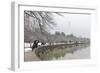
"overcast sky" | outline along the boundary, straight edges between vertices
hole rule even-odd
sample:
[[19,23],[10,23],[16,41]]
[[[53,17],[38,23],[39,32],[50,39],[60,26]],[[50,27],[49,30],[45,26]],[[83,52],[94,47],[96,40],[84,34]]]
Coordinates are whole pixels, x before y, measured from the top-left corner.
[[89,39],[90,35],[90,31],[91,19],[91,15],[83,14],[75,14],[61,13],[63,16],[60,16],[56,14],[52,14],[54,15],[54,20],[56,23],[57,24],[55,28],[54,26],[54,29],[50,30],[52,34],[53,33],[56,31],[63,32],[67,35],[67,34],[71,34],[71,33],[78,37],[81,37],[79,36],[84,37],[88,37]]

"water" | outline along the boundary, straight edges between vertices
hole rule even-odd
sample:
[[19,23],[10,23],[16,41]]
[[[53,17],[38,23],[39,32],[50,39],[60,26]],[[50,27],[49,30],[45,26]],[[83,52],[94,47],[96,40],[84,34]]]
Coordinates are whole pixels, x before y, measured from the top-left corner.
[[89,44],[83,44],[79,45],[62,45],[56,46],[58,45],[54,46],[48,46],[40,48],[37,48],[32,51],[32,49],[30,48],[25,48],[24,55],[24,61],[38,61],[53,60],[63,60],[78,59],[89,59],[90,57],[90,48]]
[[[59,57],[59,59],[63,60],[64,59],[86,59],[90,58],[90,47],[86,47],[88,48],[83,48],[82,50],[78,50],[73,53],[68,53],[70,54],[66,53],[67,54],[63,57]],[[54,59],[55,61],[55,58]]]
[[56,47],[52,46],[54,47],[43,48],[37,49],[35,52],[37,57],[41,60],[61,60],[74,59],[86,59],[90,58],[90,46],[87,44],[83,44],[81,45],[77,45],[63,46]]

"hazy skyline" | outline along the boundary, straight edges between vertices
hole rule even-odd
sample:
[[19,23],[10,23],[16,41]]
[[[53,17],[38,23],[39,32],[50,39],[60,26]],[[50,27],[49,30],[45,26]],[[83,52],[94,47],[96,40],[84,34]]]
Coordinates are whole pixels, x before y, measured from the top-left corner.
[[90,38],[90,31],[91,19],[91,15],[83,14],[74,14],[62,13],[60,14],[64,16],[60,16],[56,14],[52,14],[54,15],[53,19],[54,17],[54,22],[57,24],[56,27],[55,27],[49,31],[52,33],[55,33],[56,31],[60,32],[64,32],[67,36],[67,34],[73,34],[78,37],[85,37]]

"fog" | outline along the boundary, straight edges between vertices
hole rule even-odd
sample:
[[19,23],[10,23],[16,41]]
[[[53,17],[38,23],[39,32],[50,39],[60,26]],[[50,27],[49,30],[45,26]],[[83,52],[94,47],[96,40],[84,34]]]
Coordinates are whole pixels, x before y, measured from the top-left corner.
[[85,14],[75,14],[61,13],[62,16],[56,14],[52,14],[54,15],[54,21],[57,25],[52,29],[50,29],[51,34],[52,33],[55,33],[56,31],[63,32],[67,35],[69,34],[73,34],[78,37],[85,37],[90,38],[90,31],[91,19],[91,15]]

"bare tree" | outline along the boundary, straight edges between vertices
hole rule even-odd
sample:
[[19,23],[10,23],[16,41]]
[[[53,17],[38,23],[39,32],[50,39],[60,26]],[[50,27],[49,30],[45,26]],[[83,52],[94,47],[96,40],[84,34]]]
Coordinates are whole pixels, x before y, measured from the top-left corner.
[[[48,28],[53,29],[54,26],[55,28],[56,24],[53,20],[53,13],[51,12],[35,11],[29,11],[25,10],[24,13],[24,17],[25,21],[24,19],[25,23],[29,24],[27,25],[25,25],[25,29],[29,26],[31,26],[27,29],[30,29],[30,27],[32,31],[34,29],[34,25],[35,24],[40,25],[39,26],[42,36],[43,34],[47,39],[48,41],[48,34],[46,34],[50,32],[49,31]],[[30,23],[29,18],[30,17],[32,17],[34,19],[34,23],[33,25],[32,23],[31,25]],[[62,16],[60,13],[57,12],[53,12],[56,14]],[[48,32],[46,33],[45,33],[43,32]]]

